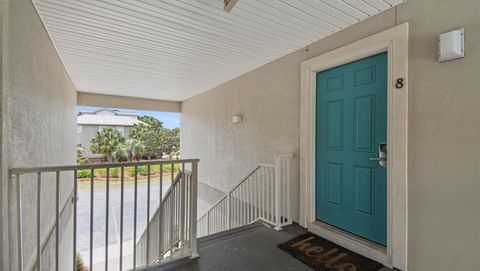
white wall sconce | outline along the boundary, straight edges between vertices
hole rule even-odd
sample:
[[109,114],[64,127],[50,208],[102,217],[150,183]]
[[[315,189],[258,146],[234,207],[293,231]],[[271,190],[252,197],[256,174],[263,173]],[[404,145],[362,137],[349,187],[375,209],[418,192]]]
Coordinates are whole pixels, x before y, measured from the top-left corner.
[[455,59],[464,57],[464,28],[459,29],[448,32],[440,34],[438,38],[438,62],[442,62]]
[[242,115],[234,115],[233,118],[233,124],[236,124],[242,122],[243,118],[242,119]]

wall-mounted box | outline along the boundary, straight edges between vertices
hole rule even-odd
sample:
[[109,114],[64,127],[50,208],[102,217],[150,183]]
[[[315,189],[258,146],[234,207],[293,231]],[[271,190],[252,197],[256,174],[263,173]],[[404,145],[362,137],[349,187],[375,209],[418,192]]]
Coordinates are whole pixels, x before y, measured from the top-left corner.
[[442,62],[455,59],[464,57],[464,28],[463,28],[440,34],[438,38],[438,62]]
[[236,124],[242,122],[242,115],[234,115],[233,118],[233,124]]

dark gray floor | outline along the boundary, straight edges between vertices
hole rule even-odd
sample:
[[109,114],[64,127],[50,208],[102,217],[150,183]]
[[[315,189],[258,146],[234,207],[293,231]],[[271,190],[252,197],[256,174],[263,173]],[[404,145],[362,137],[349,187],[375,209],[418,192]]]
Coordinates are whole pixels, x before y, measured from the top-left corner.
[[306,232],[305,230],[296,225],[288,226],[282,231],[277,231],[260,223],[255,224],[199,239],[198,247],[200,258],[193,260],[184,259],[178,262],[169,264],[152,270],[161,271],[173,270],[186,271],[258,271],[276,270],[312,271],[309,267],[277,248],[277,245]]

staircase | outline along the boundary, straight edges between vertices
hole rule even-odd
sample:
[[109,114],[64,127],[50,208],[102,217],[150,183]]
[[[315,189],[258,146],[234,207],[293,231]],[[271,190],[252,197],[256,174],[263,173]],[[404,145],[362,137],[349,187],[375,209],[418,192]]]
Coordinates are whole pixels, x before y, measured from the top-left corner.
[[179,259],[188,256],[192,258],[198,257],[196,250],[192,242],[196,240],[193,229],[194,223],[190,223],[192,216],[192,210],[197,210],[196,201],[192,200],[193,187],[192,178],[192,172],[182,169],[176,176],[150,221],[147,225],[147,227],[136,244],[136,263],[140,266],[144,266],[160,264],[166,260]]
[[182,169],[174,179],[170,188],[163,197],[160,207],[156,209],[145,230],[135,245],[137,253],[135,259],[137,266],[156,266],[184,258],[188,256],[192,258],[198,257],[192,247],[191,241],[196,241],[196,238],[248,225],[258,221],[270,224],[277,230],[292,223],[290,206],[292,186],[290,179],[290,171],[292,155],[280,155],[275,158],[275,165],[261,164],[256,167],[232,189],[216,202],[196,223],[197,236],[191,236],[193,229],[191,221],[191,212],[197,208],[196,201],[192,201],[192,174],[188,171]]
[[200,218],[197,223],[197,236],[200,237],[247,225],[257,221],[262,221],[271,225],[277,230],[292,223],[291,212],[291,198],[292,186],[290,176],[290,171],[292,155],[281,155],[276,157],[275,161],[275,165],[261,164],[254,169],[234,187],[229,191]]

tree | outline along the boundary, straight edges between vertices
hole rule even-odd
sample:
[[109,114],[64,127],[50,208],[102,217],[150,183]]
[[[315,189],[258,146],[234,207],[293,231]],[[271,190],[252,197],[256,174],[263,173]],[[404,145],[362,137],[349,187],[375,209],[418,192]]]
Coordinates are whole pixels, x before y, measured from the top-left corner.
[[85,165],[90,163],[89,162],[88,158],[85,157],[85,148],[80,144],[78,144],[77,147],[77,164],[81,165]]
[[164,129],[165,131],[164,136],[162,142],[162,152],[170,155],[170,154],[174,153],[179,152],[180,144],[180,130],[179,128],[175,128],[173,129]]
[[171,129],[163,128],[163,123],[159,120],[148,116],[144,116],[139,118],[143,123],[135,124],[129,133],[129,136],[140,141],[144,144],[145,148],[143,152],[143,156],[149,159],[161,157],[164,153],[169,154],[174,151],[178,151],[179,147],[179,128]]
[[163,125],[161,121],[152,117],[144,116],[139,118],[142,122],[134,125],[134,126],[129,132],[129,137],[137,140],[143,143],[144,149],[141,155],[149,159],[161,156],[161,152],[160,148],[162,139]]
[[163,128],[163,122],[153,117],[149,116],[141,116],[143,117],[139,117],[139,120],[143,122],[156,129]]
[[114,156],[119,157],[124,157],[130,162],[142,155],[145,149],[145,148],[144,144],[140,141],[136,139],[128,139],[123,143],[119,145],[119,149]]
[[109,162],[113,162],[114,155],[118,150],[119,145],[125,141],[125,138],[115,129],[109,127],[103,129],[99,132],[97,132],[95,136],[91,141],[91,151],[94,153],[101,154],[107,157]]

